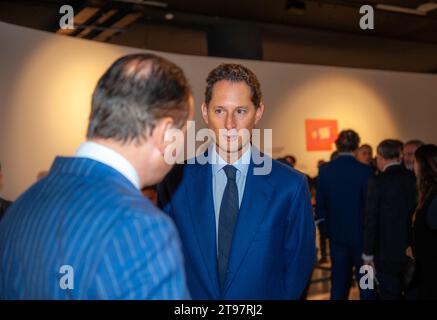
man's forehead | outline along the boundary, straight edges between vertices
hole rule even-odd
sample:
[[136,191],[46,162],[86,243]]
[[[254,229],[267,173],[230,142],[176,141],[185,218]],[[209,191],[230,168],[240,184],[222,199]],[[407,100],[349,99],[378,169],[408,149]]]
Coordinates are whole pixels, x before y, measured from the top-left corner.
[[243,97],[249,101],[250,101],[251,97],[251,90],[249,86],[244,82],[234,82],[222,80],[213,85],[212,91],[212,95],[211,99],[213,100],[216,98],[229,98],[236,97],[241,98]]
[[[217,81],[214,85],[213,84],[212,90],[214,94],[214,91],[218,91],[237,90],[246,91],[250,92],[250,87],[246,82],[242,81],[234,81],[228,80],[224,80]],[[222,89],[220,90],[213,90],[215,89]]]
[[418,148],[419,147],[413,144],[408,144],[410,145],[405,145],[404,148],[404,150],[413,151],[413,150]]

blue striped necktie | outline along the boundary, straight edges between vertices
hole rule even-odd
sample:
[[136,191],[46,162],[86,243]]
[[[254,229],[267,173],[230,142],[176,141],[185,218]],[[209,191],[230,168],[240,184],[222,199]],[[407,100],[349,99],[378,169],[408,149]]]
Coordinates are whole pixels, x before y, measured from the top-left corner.
[[223,169],[227,177],[227,183],[224,191],[220,209],[218,235],[218,267],[220,283],[223,290],[225,282],[228,267],[228,263],[234,229],[237,220],[239,209],[239,199],[238,190],[236,182],[236,173],[237,169],[231,165],[226,165]]

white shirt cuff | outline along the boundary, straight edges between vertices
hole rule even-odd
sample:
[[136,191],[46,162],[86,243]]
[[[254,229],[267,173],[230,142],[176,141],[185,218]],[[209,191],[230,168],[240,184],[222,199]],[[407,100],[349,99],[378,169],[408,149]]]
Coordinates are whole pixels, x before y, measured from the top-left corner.
[[367,255],[363,253],[362,256],[362,260],[366,262],[372,262],[374,260],[374,256],[372,255]]

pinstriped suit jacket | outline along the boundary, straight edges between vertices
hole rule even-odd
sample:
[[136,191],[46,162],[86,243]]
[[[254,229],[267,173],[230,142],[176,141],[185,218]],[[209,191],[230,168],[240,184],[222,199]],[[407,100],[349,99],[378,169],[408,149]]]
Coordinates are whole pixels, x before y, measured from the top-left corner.
[[[59,158],[55,160],[48,176],[34,185],[16,200],[0,223],[0,299],[177,299],[188,298],[179,239],[171,220],[150,203],[125,177],[115,170],[99,162],[84,158]],[[59,269],[64,265],[73,267],[67,271]]]

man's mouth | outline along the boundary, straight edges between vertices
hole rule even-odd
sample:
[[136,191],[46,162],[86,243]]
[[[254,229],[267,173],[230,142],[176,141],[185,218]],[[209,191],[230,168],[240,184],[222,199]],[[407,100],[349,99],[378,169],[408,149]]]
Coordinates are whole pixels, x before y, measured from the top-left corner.
[[230,142],[235,141],[237,140],[239,135],[238,136],[238,131],[235,129],[233,129],[226,132],[222,135],[225,140],[225,141]]

